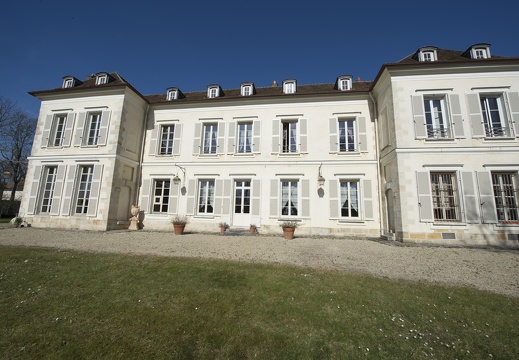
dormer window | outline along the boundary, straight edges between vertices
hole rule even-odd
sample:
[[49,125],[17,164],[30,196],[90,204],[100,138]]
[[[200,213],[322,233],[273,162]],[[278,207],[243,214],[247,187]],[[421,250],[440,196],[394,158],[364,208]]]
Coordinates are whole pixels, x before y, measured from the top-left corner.
[[220,96],[220,86],[218,85],[209,85],[208,88],[207,97],[210,98],[215,98]]
[[82,83],[74,77],[72,76],[67,76],[63,78],[63,83],[62,88],[72,88]]
[[167,91],[167,95],[166,97],[168,101],[174,100],[178,99],[178,93],[180,91],[176,88],[168,88]]
[[253,83],[242,83],[241,86],[241,95],[244,96],[249,96],[254,94],[254,87]]
[[284,80],[283,83],[283,92],[286,94],[292,94],[296,92],[296,81],[294,80]]
[[352,76],[348,75],[342,75],[344,76],[340,76],[337,78],[335,88],[338,90],[342,91],[346,91],[351,90],[352,86]]
[[421,62],[433,62],[438,60],[437,57],[437,49],[436,47],[432,47],[428,46],[430,47],[424,47],[419,49],[418,52],[418,60]]
[[106,73],[99,73],[97,74],[96,75],[96,85],[100,85],[108,83],[108,74]]
[[466,50],[463,56],[468,57],[472,59],[487,59],[491,57],[490,52],[490,44],[475,44],[470,47],[470,48]]

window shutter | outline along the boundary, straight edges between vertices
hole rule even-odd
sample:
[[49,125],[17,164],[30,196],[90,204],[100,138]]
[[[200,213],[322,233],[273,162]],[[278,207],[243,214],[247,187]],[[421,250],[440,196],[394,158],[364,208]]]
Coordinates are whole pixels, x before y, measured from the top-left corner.
[[477,200],[476,195],[472,172],[461,172],[463,191],[465,207],[465,215],[467,223],[479,223],[480,217],[479,217]]
[[219,179],[218,178],[215,182],[215,191],[214,210],[214,214],[217,215],[222,215],[223,213],[223,180]]
[[359,147],[359,151],[362,152],[368,152],[367,135],[366,128],[367,130],[366,118],[364,117],[357,117],[359,136],[358,135]]
[[421,95],[412,96],[412,102],[413,116],[415,132],[416,139],[427,138],[426,128],[425,123],[425,116],[423,104],[423,99]]
[[279,215],[279,180],[275,179],[277,180],[271,180],[270,183],[270,216],[272,217],[276,217],[276,219]]
[[251,215],[260,217],[261,192],[261,180],[257,179],[252,181],[252,188],[251,192],[252,198],[251,205],[252,209],[251,210]]
[[157,148],[157,141],[160,131],[161,126],[157,123],[153,128],[151,132],[151,135],[149,143],[149,155],[153,156],[157,154],[158,153]]
[[37,213],[36,207],[37,199],[39,191],[41,174],[42,170],[42,166],[35,166],[34,169],[33,179],[31,183],[31,190],[30,190],[28,203],[27,210],[27,214],[33,214]]
[[187,198],[187,204],[186,215],[193,215],[196,213],[195,210],[196,200],[195,202],[196,192],[196,180],[193,179],[188,181]]
[[238,151],[235,150],[236,134],[236,122],[230,122],[229,125],[229,129],[228,144],[227,153],[229,154],[233,154]]
[[142,183],[142,190],[140,202],[140,211],[142,211],[146,214],[151,213],[151,212],[149,208],[150,190],[151,180],[149,179],[145,179]]
[[465,138],[463,124],[463,118],[461,112],[461,108],[460,104],[459,95],[453,94],[449,97],[451,116],[453,136],[456,138]]
[[433,222],[434,220],[432,202],[431,186],[430,181],[430,176],[428,172],[417,172],[416,174],[417,178],[418,198],[420,221],[425,222]]
[[101,188],[102,176],[103,165],[96,164],[98,165],[94,165],[90,196],[87,211],[87,216],[96,216],[100,193]]
[[67,114],[67,116],[65,130],[64,134],[63,143],[62,145],[68,147],[71,145],[73,130],[74,127],[75,113],[71,112]]
[[363,196],[364,216],[364,220],[374,220],[373,202],[372,187],[372,181],[369,179],[365,179],[362,181],[363,191]]
[[231,193],[232,184],[230,179],[227,179],[223,181],[223,188],[222,209],[222,215],[227,215],[230,222],[231,204],[233,200]]
[[225,122],[218,122],[218,127],[217,132],[218,130],[217,149],[217,153],[220,154],[224,154],[225,152]]
[[54,116],[52,115],[47,115],[45,120],[42,134],[41,147],[44,148],[48,146],[50,140],[49,138]]
[[467,94],[467,99],[469,110],[470,120],[472,128],[472,134],[474,138],[480,138],[485,137],[485,131],[483,121],[482,112],[480,106],[480,99],[478,94]]
[[497,212],[495,204],[492,181],[490,172],[477,172],[478,183],[480,199],[481,210],[483,223],[498,223]]
[[301,207],[302,205],[301,211],[302,217],[307,218],[311,217],[310,216],[310,180],[308,179],[303,179],[301,182]]
[[280,151],[280,120],[275,119],[274,121],[273,119],[272,134],[272,153],[279,153]]
[[193,155],[199,155],[201,151],[200,150],[200,143],[202,128],[202,124],[200,123],[196,123],[195,126],[194,142],[193,147]]
[[80,112],[78,115],[78,121],[76,131],[75,130],[74,146],[80,146],[82,145],[82,141],[83,133],[84,128],[87,114],[84,112]]
[[255,120],[254,122],[253,120],[253,152],[256,153],[260,153],[261,151],[261,141],[260,143],[261,135],[261,124],[259,120]]
[[59,165],[57,169],[56,181],[55,183],[50,215],[59,215],[63,189],[64,184],[65,180],[66,166],[64,165]]
[[175,124],[174,127],[174,131],[173,150],[173,155],[180,155],[181,142],[182,134],[182,124]]
[[307,129],[308,123],[307,119],[300,119],[299,121],[299,125],[300,129],[299,132],[300,140],[299,138],[300,146],[300,153],[306,153],[308,152],[307,147]]
[[107,144],[107,140],[109,128],[109,124],[111,112],[110,110],[106,110],[102,111],[100,128],[99,132],[98,145],[105,145]]
[[338,126],[337,121],[339,121],[335,118],[330,118],[329,121],[330,140],[329,145],[330,143],[330,152],[337,152],[338,148],[337,144],[338,140],[337,128]]
[[65,189],[63,198],[62,211],[62,215],[70,215],[72,207],[72,201],[74,190],[75,181],[77,170],[77,166],[70,166],[68,170],[68,174],[65,186]]
[[330,180],[329,184],[329,188],[330,196],[329,194],[330,202],[330,218],[333,219],[338,219],[339,217],[339,207],[338,186],[338,180]]
[[509,92],[508,94],[509,104],[511,115],[511,127],[514,129],[516,138],[517,137],[519,137],[519,93],[517,92]]
[[170,183],[170,192],[168,202],[169,200],[168,213],[169,214],[178,214],[178,203],[179,193],[181,185],[179,184],[175,184],[172,180]]

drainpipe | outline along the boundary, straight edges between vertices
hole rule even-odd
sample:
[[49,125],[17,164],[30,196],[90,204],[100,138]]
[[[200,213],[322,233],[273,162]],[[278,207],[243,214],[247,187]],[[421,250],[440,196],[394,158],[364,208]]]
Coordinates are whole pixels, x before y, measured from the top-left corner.
[[142,166],[143,162],[145,145],[146,133],[146,129],[149,110],[150,106],[148,102],[146,109],[142,132],[141,151],[139,165],[137,171],[138,176],[137,176],[135,196],[135,200],[134,204],[139,205],[138,200],[139,202],[140,189],[141,191],[142,183],[141,185],[142,177]]
[[379,224],[380,235],[383,236],[383,222],[386,219],[383,219],[382,202],[382,192],[381,186],[382,182],[380,164],[380,155],[379,140],[378,117],[378,106],[376,101],[373,97],[371,90],[369,94],[373,104],[375,120],[375,135],[376,151],[377,171],[377,175],[378,179],[377,184],[379,200],[379,215],[380,219]]

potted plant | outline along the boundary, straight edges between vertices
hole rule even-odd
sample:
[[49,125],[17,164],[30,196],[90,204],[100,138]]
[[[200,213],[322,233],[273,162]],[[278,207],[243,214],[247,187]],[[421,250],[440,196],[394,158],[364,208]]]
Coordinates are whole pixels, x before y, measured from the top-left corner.
[[282,227],[283,231],[284,238],[287,240],[292,240],[294,235],[295,230],[298,226],[299,225],[297,222],[293,221],[285,221],[279,225]]
[[219,223],[220,231],[221,233],[225,232],[229,227],[229,225],[225,222],[221,222]]
[[255,233],[257,230],[257,226],[253,224],[251,224],[249,230],[250,233]]
[[187,217],[186,216],[176,215],[171,221],[174,227],[174,231],[175,235],[182,235],[184,231],[184,229],[186,225],[189,221]]

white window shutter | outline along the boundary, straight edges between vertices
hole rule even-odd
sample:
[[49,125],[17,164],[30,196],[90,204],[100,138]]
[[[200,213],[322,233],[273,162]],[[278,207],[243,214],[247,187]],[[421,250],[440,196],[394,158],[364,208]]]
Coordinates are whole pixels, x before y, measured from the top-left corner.
[[149,155],[152,156],[156,155],[158,153],[157,146],[157,139],[158,139],[161,128],[160,124],[156,124],[153,128],[151,132],[151,135],[149,143]]
[[74,144],[74,146],[81,146],[83,142],[83,134],[86,118],[87,113],[85,112],[80,112],[78,115],[78,121],[75,133]]
[[197,212],[195,211],[196,201],[196,191],[197,183],[195,179],[192,179],[188,181],[187,197],[187,204],[186,215],[193,215]]
[[101,116],[101,122],[99,132],[98,145],[106,145],[107,143],[107,139],[109,131],[109,124],[110,120],[111,112],[110,110],[103,110]]
[[274,121],[273,119],[272,132],[272,153],[279,153],[280,151],[280,120],[276,119]]
[[515,137],[519,137],[519,93],[517,92],[509,92],[508,94],[509,104],[511,116],[511,126],[514,130],[515,134]]
[[461,174],[463,190],[463,194],[465,207],[465,218],[467,223],[479,223],[480,218],[479,215],[477,199],[476,194],[472,172],[462,172]]
[[310,216],[310,180],[308,179],[303,179],[301,182],[301,214],[303,218],[309,218]]
[[214,211],[214,215],[222,215],[223,213],[223,180],[218,178],[215,182],[215,190]]
[[54,190],[50,212],[50,215],[59,215],[62,196],[63,189],[65,181],[65,176],[67,165],[59,165],[57,169],[56,181],[55,183]]
[[70,215],[72,211],[72,202],[73,198],[75,181],[77,172],[77,166],[69,166],[68,171],[67,179],[65,184],[65,188],[62,205],[62,212],[61,210],[62,215]]
[[330,218],[333,219],[338,219],[339,217],[339,201],[338,188],[339,184],[338,180],[330,180],[329,185],[330,213]]
[[201,135],[202,129],[202,124],[200,123],[196,123],[195,126],[194,140],[193,147],[193,155],[199,155],[201,151],[200,150]]
[[252,149],[254,153],[260,153],[261,151],[261,122],[258,120],[254,120],[253,123],[253,149]]
[[427,138],[425,114],[423,103],[423,99],[421,95],[412,96],[412,104],[413,116],[415,132],[415,137],[418,139]]
[[27,210],[27,214],[31,215],[37,213],[36,207],[37,205],[37,201],[38,195],[40,191],[40,183],[42,168],[42,166],[34,166],[33,180],[31,182],[31,187],[29,195]]
[[373,196],[372,181],[369,179],[365,179],[362,181],[363,191],[363,200],[364,216],[364,220],[374,220],[373,200]]
[[217,133],[218,131],[217,146],[217,153],[220,154],[224,154],[225,152],[225,122],[221,121],[222,122],[218,122],[218,126]]
[[466,96],[469,109],[470,121],[472,128],[472,134],[474,138],[480,138],[485,137],[485,130],[483,122],[482,112],[480,104],[480,99],[478,94],[468,94]]
[[432,201],[431,187],[430,178],[429,172],[416,172],[417,183],[418,197],[419,214],[421,222],[433,222],[434,220]]
[[253,180],[252,179],[251,202],[251,214],[254,216],[260,216],[261,193],[261,180],[257,179]]
[[338,125],[338,120],[335,118],[330,118],[329,121],[330,141],[329,143],[330,147],[330,152],[334,153],[338,151],[338,129],[337,131]]
[[174,127],[174,131],[173,150],[173,155],[180,155],[182,133],[183,127],[182,129],[182,124],[175,124]]
[[144,179],[142,183],[142,192],[140,198],[140,211],[142,211],[146,214],[151,213],[149,206],[150,202],[150,187],[151,183],[152,183],[150,179]]
[[232,191],[232,183],[230,179],[227,179],[223,181],[223,187],[222,208],[222,215],[228,216],[229,220],[230,219],[231,207],[231,205],[233,201],[233,197],[231,193]]
[[308,129],[308,120],[304,118],[303,118],[299,120],[299,139],[300,147],[299,152],[302,153],[307,153],[308,151],[308,138],[307,133]]
[[237,151],[235,150],[236,134],[236,122],[230,122],[229,124],[229,128],[227,153],[229,154],[233,154]]
[[480,199],[481,212],[483,223],[498,223],[497,212],[496,208],[494,195],[493,190],[493,186],[490,172],[477,172],[478,184]]
[[102,179],[103,165],[95,164],[93,170],[93,174],[91,188],[89,201],[88,205],[87,216],[96,216],[99,201]]
[[279,180],[275,179],[270,181],[270,216],[273,217],[278,217],[279,215],[279,206],[280,202],[279,197]]
[[41,147],[43,148],[47,147],[50,141],[50,133],[54,117],[52,114],[51,115],[47,115],[44,124],[41,141]]
[[170,192],[168,202],[169,200],[168,209],[168,214],[178,214],[178,201],[181,184],[176,184],[172,181],[170,179]]
[[449,97],[450,109],[452,126],[453,136],[456,138],[465,138],[464,131],[463,117],[462,116],[460,102],[459,95],[455,94],[451,94]]
[[360,152],[366,152],[368,151],[367,134],[367,127],[366,118],[361,116],[359,116],[358,118],[357,116],[358,130],[358,141],[359,143],[358,148]]
[[75,113],[71,112],[67,114],[67,116],[65,129],[64,136],[62,146],[67,147],[69,147],[71,144],[73,132],[75,116]]

